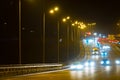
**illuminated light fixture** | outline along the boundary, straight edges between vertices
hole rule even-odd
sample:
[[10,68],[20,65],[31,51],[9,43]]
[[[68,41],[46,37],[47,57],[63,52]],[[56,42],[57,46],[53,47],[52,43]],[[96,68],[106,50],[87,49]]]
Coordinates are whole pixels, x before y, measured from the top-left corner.
[[58,11],[59,9],[60,8],[56,7],[55,6],[54,11]]
[[75,24],[78,24],[78,21],[75,21]]
[[72,26],[75,26],[74,22],[73,24],[72,22]]
[[110,61],[106,61],[106,64],[110,64]]
[[64,17],[62,21],[65,22],[66,22],[66,19]]
[[53,14],[54,12],[54,10],[50,10],[50,13]]
[[69,15],[67,18],[68,19],[70,19]]

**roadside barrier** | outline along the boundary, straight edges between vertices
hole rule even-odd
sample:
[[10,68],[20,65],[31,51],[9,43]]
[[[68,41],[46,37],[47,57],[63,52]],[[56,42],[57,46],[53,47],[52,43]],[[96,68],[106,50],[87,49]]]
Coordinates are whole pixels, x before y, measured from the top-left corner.
[[0,66],[0,77],[5,77],[10,76],[21,75],[33,73],[42,72],[55,70],[62,69],[62,64],[23,64],[19,65],[8,65]]

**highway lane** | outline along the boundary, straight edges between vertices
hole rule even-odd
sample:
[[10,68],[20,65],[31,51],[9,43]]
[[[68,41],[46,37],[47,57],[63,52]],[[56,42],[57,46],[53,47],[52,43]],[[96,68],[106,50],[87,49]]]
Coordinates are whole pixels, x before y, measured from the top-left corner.
[[120,51],[115,46],[111,46],[113,47],[108,51],[109,56],[105,58],[111,59],[109,60],[113,61],[110,63],[113,63],[109,66],[104,66],[100,65],[100,62],[102,58],[101,56],[95,57],[93,58],[90,53],[91,53],[90,51],[90,49],[91,51],[90,46],[87,46],[85,47],[86,51],[85,49],[86,53],[86,59],[91,59],[96,61],[96,66],[94,67],[87,67],[82,70],[71,70],[69,69],[57,71],[55,72],[35,74],[31,75],[18,76],[4,79],[2,80],[48,80],[46,79],[53,80],[120,80],[120,65],[117,65],[113,62],[117,59],[120,58]]
[[110,66],[106,67],[101,67],[94,69],[88,69],[80,71],[75,71],[67,70],[55,72],[49,73],[38,74],[34,75],[20,76],[14,77],[3,79],[4,80],[49,80],[47,79],[52,80],[120,80],[120,75],[119,77],[120,72],[120,68],[119,66],[113,67],[109,67]]

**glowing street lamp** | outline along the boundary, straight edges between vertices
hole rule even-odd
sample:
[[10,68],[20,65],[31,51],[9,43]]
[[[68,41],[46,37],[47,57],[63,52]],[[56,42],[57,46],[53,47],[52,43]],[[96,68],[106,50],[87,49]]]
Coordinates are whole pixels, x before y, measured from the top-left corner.
[[66,19],[64,18],[61,20],[64,22],[66,22]]
[[[58,47],[57,45],[58,53],[58,64],[59,62],[59,20],[57,23],[57,30],[58,28],[57,32],[58,30],[57,38],[58,40],[57,41]],[[58,7],[54,7],[54,9],[52,9],[48,12],[51,14],[53,14],[59,10],[59,8]]]
[[[69,59],[69,24],[67,27],[67,59]],[[62,19],[63,22],[67,22],[70,18],[70,16],[68,16]]]
[[70,19],[70,17],[68,15],[66,19]]
[[54,9],[52,9],[48,12],[52,14],[58,11],[60,9],[58,7],[54,7]]
[[54,13],[54,10],[52,10],[48,11],[52,14]]
[[73,24],[72,22],[72,26],[75,26],[74,22]]
[[[43,12],[43,63],[45,63],[45,24],[46,20],[45,19],[45,12]],[[50,10],[49,13],[52,14],[56,11],[58,11],[58,7],[54,7],[56,8]]]
[[60,8],[56,7],[55,6],[54,11],[58,11],[59,9]]

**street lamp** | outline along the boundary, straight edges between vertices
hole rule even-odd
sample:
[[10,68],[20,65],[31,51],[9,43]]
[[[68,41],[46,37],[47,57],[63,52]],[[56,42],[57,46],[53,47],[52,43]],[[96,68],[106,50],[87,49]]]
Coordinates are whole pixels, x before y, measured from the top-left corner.
[[[59,54],[60,56],[59,51],[59,21],[58,19],[57,26],[57,32],[58,30],[57,37],[57,45],[58,43],[57,47],[58,51],[57,49],[58,53],[58,57],[57,55],[58,59],[58,64],[60,61]],[[55,14],[54,13],[59,10],[59,8],[58,7],[54,7],[54,9],[52,9],[48,12],[51,14]]]
[[[67,59],[69,59],[69,24],[67,27]],[[70,17],[68,15],[67,17],[62,19],[63,22],[67,22],[68,19],[69,21]]]
[[52,14],[59,10],[59,8],[58,7],[54,7],[54,9],[52,9],[48,12],[51,14]]
[[19,64],[21,64],[21,0],[19,0]]
[[[45,63],[45,12],[43,12],[43,63]],[[56,8],[50,10],[49,12],[52,14],[56,11],[58,11],[58,7],[54,7]]]

